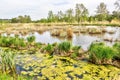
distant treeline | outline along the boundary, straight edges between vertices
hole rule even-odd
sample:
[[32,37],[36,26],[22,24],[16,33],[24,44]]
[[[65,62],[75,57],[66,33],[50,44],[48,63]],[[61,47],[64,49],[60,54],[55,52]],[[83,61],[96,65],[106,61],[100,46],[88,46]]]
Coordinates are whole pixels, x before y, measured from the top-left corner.
[[57,14],[54,14],[52,10],[49,11],[48,14],[47,18],[43,18],[39,20],[33,21],[29,15],[20,16],[10,19],[2,19],[0,20],[1,24],[3,22],[18,23],[32,23],[30,22],[35,23],[61,23],[63,22],[71,24],[75,23],[79,23],[77,24],[84,22],[95,23],[93,22],[101,21],[105,22],[105,21],[109,22],[114,21],[120,22],[120,0],[118,0],[114,3],[115,9],[111,14],[108,10],[107,7],[108,6],[104,3],[103,2],[98,5],[95,12],[96,12],[96,14],[91,16],[90,17],[88,9],[83,5],[85,4],[76,4],[74,9],[71,8],[67,10],[64,12],[60,10]]

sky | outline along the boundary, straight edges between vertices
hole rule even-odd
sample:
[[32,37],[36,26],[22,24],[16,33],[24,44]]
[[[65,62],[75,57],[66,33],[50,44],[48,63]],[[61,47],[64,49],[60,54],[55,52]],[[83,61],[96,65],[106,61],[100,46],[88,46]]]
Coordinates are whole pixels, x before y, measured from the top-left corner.
[[64,12],[65,11],[70,8],[76,9],[75,8],[75,4],[78,3],[83,3],[85,6],[89,11],[90,15],[94,15],[97,7],[101,2],[104,2],[107,6],[107,8],[111,13],[115,8],[114,4],[116,0],[0,0],[0,18],[4,19],[8,18],[8,19],[19,16],[20,15],[30,15],[33,20],[38,20],[42,18],[46,18],[48,14],[48,11],[51,10],[55,13],[56,13],[61,10]]

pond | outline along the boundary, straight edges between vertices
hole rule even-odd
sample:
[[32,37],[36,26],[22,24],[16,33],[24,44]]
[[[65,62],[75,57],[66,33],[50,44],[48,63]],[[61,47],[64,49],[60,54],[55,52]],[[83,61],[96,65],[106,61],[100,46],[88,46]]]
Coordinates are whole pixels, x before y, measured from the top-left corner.
[[21,55],[17,56],[16,62],[17,64],[17,73],[20,74],[25,75],[32,76],[36,79],[33,80],[119,80],[120,78],[120,69],[109,65],[97,65],[84,61],[78,60],[80,61],[76,60],[78,61],[72,59],[68,57],[52,56],[54,57],[49,56],[45,54],[36,53],[38,54],[31,55],[25,54],[27,55]]
[[[33,34],[36,38],[36,42],[46,43],[46,44],[50,43],[51,44],[56,42],[60,43],[59,42],[67,40],[72,42],[73,45],[77,45],[80,46],[85,50],[87,50],[90,45],[93,41],[101,41],[107,43],[105,44],[110,46],[114,44],[116,39],[120,39],[120,28],[118,27],[108,27],[106,28],[109,32],[109,30],[113,30],[116,32],[112,34],[111,34],[107,32],[102,34],[91,34],[85,33],[77,34],[73,34],[73,38],[72,39],[64,38],[61,39],[61,38],[51,36],[50,33],[50,31],[47,31],[42,34],[40,34],[37,32],[36,32]],[[108,41],[104,41],[104,38],[109,38],[107,39],[111,38],[114,40],[112,42]]]
[[[44,54],[40,52],[36,52],[36,54],[18,54],[15,59],[16,65],[17,74],[31,76],[35,77],[34,78],[33,80],[81,80],[79,79],[84,80],[119,80],[120,78],[120,69],[116,67],[109,65],[96,65],[89,62],[85,60],[75,60],[69,57],[64,57],[53,55],[55,56],[49,56],[48,54]],[[101,41],[107,43],[105,44],[110,46],[113,45],[116,41],[116,39],[120,39],[120,28],[118,27],[106,27],[105,29],[109,31],[110,30],[114,30],[115,32],[111,34],[110,32],[106,32],[101,34],[96,34],[82,33],[78,34],[74,33],[73,36],[74,37],[70,39],[66,38],[62,38],[56,37],[51,36],[51,34],[49,30],[44,32],[45,33],[40,34],[37,32],[31,33],[26,35],[26,36],[23,36],[20,34],[19,33],[20,37],[26,38],[28,36],[33,35],[36,37],[36,42],[46,43],[46,44],[50,43],[51,44],[57,42],[59,43],[66,40],[71,41],[72,44],[73,42],[73,45],[77,45],[81,46],[84,50],[87,50],[92,42],[97,41]],[[112,38],[112,41],[106,41],[103,39],[107,37],[108,38]],[[15,36],[14,34],[10,34],[10,36],[14,37]],[[6,32],[5,34],[3,34],[1,35],[7,36]]]
[[[20,36],[21,37],[26,38],[27,36],[34,35],[36,38],[36,42],[46,43],[46,44],[50,43],[51,44],[56,42],[59,43],[66,40],[71,42],[73,45],[77,45],[82,47],[84,49],[82,50],[87,50],[92,42],[97,41],[104,42],[107,44],[105,45],[111,46],[115,43],[118,38],[120,42],[120,27],[105,27],[105,30],[107,30],[107,32],[100,34],[93,34],[85,33],[75,34],[74,32],[73,37],[72,39],[64,38],[55,37],[51,36],[50,31],[46,31],[41,34],[40,34],[37,32],[32,33],[28,34],[25,36],[23,36],[19,34]],[[110,31],[112,30],[115,32],[111,34]],[[14,34],[9,35],[12,36],[14,36]],[[5,34],[2,35],[6,36],[6,32]],[[108,41],[111,40],[113,41]],[[106,39],[108,40],[105,40]]]

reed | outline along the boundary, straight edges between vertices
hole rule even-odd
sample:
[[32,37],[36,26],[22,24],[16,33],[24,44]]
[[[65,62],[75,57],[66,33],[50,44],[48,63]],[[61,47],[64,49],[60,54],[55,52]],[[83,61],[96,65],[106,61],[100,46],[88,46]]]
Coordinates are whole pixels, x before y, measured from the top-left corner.
[[16,74],[15,61],[15,53],[9,50],[4,50],[0,49],[0,56],[1,60],[0,61],[1,65],[1,69],[2,73],[8,74],[9,73],[16,75],[14,74]]

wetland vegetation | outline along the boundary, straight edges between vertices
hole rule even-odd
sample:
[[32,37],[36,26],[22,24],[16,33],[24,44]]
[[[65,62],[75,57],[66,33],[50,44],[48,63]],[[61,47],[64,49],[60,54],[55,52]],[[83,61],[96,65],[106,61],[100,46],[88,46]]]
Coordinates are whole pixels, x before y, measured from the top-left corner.
[[75,9],[70,8],[64,12],[60,10],[56,13],[54,13],[51,9],[48,13],[48,17],[47,18],[43,18],[39,20],[32,20],[30,16],[28,15],[21,16],[21,15],[17,17],[9,19],[0,19],[0,75],[0,80],[120,80],[120,4],[120,0],[117,0],[114,4],[116,8],[115,9],[111,14],[107,9],[107,5],[105,3],[101,2],[97,7],[96,14],[91,16],[89,13],[88,9],[81,3],[82,4],[77,4],[75,5]]

